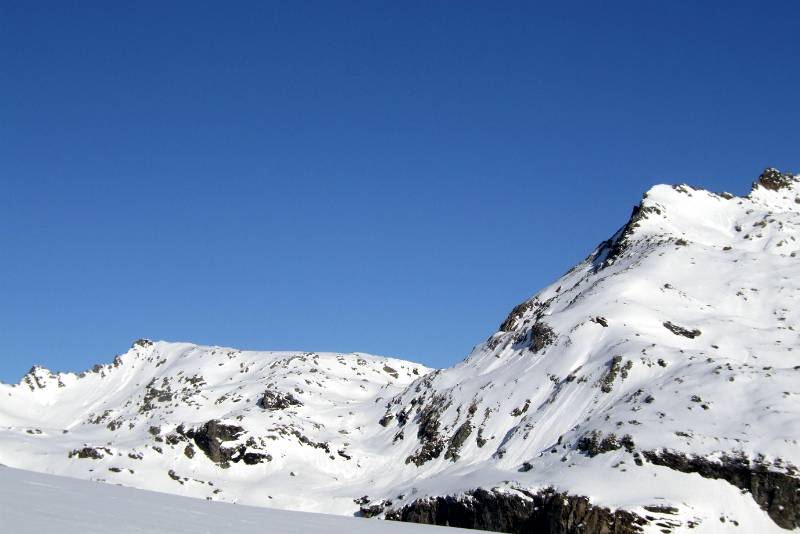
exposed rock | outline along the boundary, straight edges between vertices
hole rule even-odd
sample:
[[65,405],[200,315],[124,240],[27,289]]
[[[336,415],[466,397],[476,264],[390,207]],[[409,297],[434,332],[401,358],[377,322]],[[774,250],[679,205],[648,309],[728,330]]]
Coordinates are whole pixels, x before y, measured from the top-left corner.
[[512,416],[517,417],[527,412],[530,406],[530,399],[526,399],[525,402],[522,407],[515,407],[510,413]]
[[692,339],[701,335],[701,331],[697,329],[688,330],[688,329],[674,324],[669,321],[665,321],[662,325],[676,335],[683,336]]
[[106,448],[84,447],[82,448],[71,451],[68,455],[69,458],[78,457],[76,458],[98,460],[103,458],[107,455],[112,455],[112,452]]
[[417,436],[422,446],[416,453],[406,458],[405,463],[413,463],[418,466],[422,465],[433,458],[438,458],[444,448],[444,444],[442,438],[439,433],[439,418],[440,414],[435,402],[420,410],[421,411],[418,417],[419,425]]
[[203,451],[209,459],[223,467],[227,467],[230,460],[240,452],[236,449],[227,449],[222,447],[223,442],[237,440],[244,431],[242,427],[231,425],[226,425],[217,420],[213,420],[208,422],[200,428],[192,430],[186,432],[187,436],[193,438],[195,443],[199,449]]
[[297,399],[290,393],[284,393],[276,392],[268,389],[257,403],[258,406],[266,410],[281,410],[293,406],[302,406],[302,402]]
[[617,438],[616,434],[610,433],[605,436],[600,432],[595,430],[585,435],[579,439],[576,445],[576,449],[587,454],[591,457],[620,449],[624,447],[628,452],[632,452],[635,446],[632,437],[627,434],[621,438]]
[[642,451],[642,455],[651,463],[667,467],[685,473],[696,473],[706,478],[724,480],[740,489],[749,491],[751,496],[776,524],[785,529],[800,528],[800,481],[794,468],[790,467],[793,475],[773,470],[764,462],[751,460],[743,456],[724,456],[717,460],[711,460],[701,457],[689,456],[673,451]]
[[645,206],[643,200],[639,205],[634,206],[630,219],[622,229],[613,237],[601,245],[598,250],[596,262],[601,259],[602,263],[596,265],[597,269],[605,268],[611,265],[619,258],[628,251],[633,240],[633,236],[635,229],[639,227],[642,220],[646,219],[652,214],[660,215],[662,213],[660,209],[654,206]]
[[162,381],[162,389],[156,388],[154,377],[145,387],[145,394],[138,412],[141,414],[145,414],[157,408],[156,402],[161,403],[169,402],[173,400],[173,396],[169,389],[168,379],[165,377]]
[[361,517],[368,518],[377,516],[383,513],[388,506],[391,506],[392,502],[385,500],[369,505],[365,503],[360,507],[359,511],[356,515]]
[[449,442],[447,451],[445,453],[445,459],[450,459],[455,462],[459,457],[459,451],[464,443],[472,433],[472,426],[470,421],[466,421],[458,428],[451,438]]
[[601,391],[605,393],[611,393],[613,383],[617,376],[620,372],[621,368],[622,357],[616,354],[609,362],[609,367],[600,382]]
[[509,332],[515,329],[519,320],[524,316],[526,312],[536,307],[537,302],[536,299],[524,302],[516,306],[510,313],[500,326],[500,331],[505,332]]
[[384,366],[382,370],[394,378],[397,379],[399,376],[398,372],[393,368],[388,366]]
[[272,456],[268,454],[252,452],[246,452],[240,455],[240,458],[243,463],[247,465],[254,465],[259,464],[264,462],[268,462],[272,461]]
[[557,338],[556,334],[550,326],[543,322],[540,321],[533,324],[531,328],[531,333],[532,341],[530,349],[535,353],[540,351],[546,347],[553,344]]
[[329,443],[325,442],[315,442],[310,439],[306,436],[296,430],[290,432],[297,438],[300,443],[319,449],[323,450],[330,455],[330,448]]
[[379,421],[379,424],[384,427],[387,427],[392,420],[394,419],[394,415],[390,413],[386,413]]
[[783,173],[774,168],[768,168],[762,173],[753,185],[754,188],[760,186],[773,191],[777,191],[781,189],[791,187],[796,181],[792,175]]
[[588,498],[559,493],[549,488],[536,494],[525,492],[519,494],[477,489],[458,497],[449,496],[420,499],[398,510],[386,512],[385,519],[510,533],[575,534],[597,533],[602,534],[631,534],[640,533],[647,520],[633,513],[622,510],[612,511],[606,508],[592,505]]

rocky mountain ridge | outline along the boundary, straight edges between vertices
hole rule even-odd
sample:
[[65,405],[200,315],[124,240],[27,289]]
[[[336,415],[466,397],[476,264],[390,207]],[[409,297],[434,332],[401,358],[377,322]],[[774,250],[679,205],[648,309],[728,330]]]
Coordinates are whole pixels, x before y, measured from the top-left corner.
[[0,385],[0,464],[211,499],[274,507],[358,515],[515,532],[657,532],[780,531],[800,528],[800,388],[800,357],[797,353],[800,286],[800,178],[768,168],[745,197],[713,193],[685,185],[652,187],[625,226],[557,281],[512,310],[498,331],[451,369],[433,370],[406,361],[357,354],[241,352],[231,349],[139,340],[127,354],[84,375],[58,374],[34,367],[17,386]]

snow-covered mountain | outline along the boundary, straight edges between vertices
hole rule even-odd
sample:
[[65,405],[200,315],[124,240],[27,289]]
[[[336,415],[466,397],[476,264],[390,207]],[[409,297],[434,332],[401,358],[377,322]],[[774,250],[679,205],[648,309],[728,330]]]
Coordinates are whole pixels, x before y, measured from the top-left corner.
[[0,385],[0,462],[11,466],[216,500],[290,509],[360,515],[517,532],[654,532],[781,531],[800,527],[800,360],[798,330],[800,287],[800,178],[768,169],[745,198],[685,186],[655,186],[645,196],[627,224],[560,279],[514,309],[498,330],[454,368],[433,371],[409,362],[357,354],[244,352],[231,349],[141,340],[111,364],[80,375],[55,374],[36,366],[17,386]]

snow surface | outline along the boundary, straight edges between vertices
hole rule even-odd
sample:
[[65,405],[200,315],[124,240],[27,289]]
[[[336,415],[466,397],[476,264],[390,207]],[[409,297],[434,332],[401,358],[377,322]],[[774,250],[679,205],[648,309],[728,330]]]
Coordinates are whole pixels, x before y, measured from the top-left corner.
[[41,534],[47,532],[56,532],[60,534],[106,534],[110,533],[187,534],[217,533],[234,534],[280,534],[345,532],[356,534],[426,534],[476,531],[385,521],[374,521],[323,514],[277,510],[210,502],[129,488],[105,485],[75,479],[0,467],[0,530],[10,534]]
[[[78,376],[35,368],[17,385],[0,385],[0,461],[10,466],[202,498],[268,507],[352,515],[360,509],[354,500],[368,494],[369,504],[392,510],[425,496],[455,494],[478,487],[511,491],[549,488],[589,497],[594,504],[646,514],[644,506],[673,506],[679,511],[667,518],[682,528],[694,523],[694,532],[783,532],[749,495],[730,484],[644,462],[638,466],[631,451],[621,448],[591,457],[577,445],[589,434],[629,436],[637,451],[670,451],[710,459],[737,454],[788,474],[800,464],[800,353],[798,345],[800,281],[800,179],[793,177],[789,186],[775,191],[759,185],[746,197],[716,194],[687,186],[656,186],[648,192],[632,221],[561,278],[515,309],[502,328],[452,369],[432,371],[412,362],[358,354],[249,352],[181,343],[138,344],[114,362]],[[220,466],[198,450],[189,458],[177,428],[197,428],[212,419],[243,427],[244,435],[223,445],[271,456],[269,462]],[[268,411],[256,404],[266,389],[293,396],[303,404]],[[69,454],[86,446],[99,450],[97,460]]]

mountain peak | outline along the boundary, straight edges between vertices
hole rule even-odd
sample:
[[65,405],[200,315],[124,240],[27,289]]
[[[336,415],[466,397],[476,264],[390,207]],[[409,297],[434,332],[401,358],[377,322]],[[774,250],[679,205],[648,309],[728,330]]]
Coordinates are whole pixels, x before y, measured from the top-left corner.
[[784,173],[775,168],[770,167],[764,170],[758,178],[753,184],[753,189],[762,188],[773,191],[779,191],[783,189],[796,188],[800,180],[800,175],[793,175],[789,173]]
[[[800,410],[798,404],[800,297],[800,207],[796,177],[768,168],[745,198],[684,185],[657,185],[648,191],[626,224],[582,262],[514,310],[495,333],[455,367],[434,371],[410,362],[360,354],[243,351],[227,348],[138,339],[118,363],[81,375],[55,375],[36,367],[30,372],[28,388],[0,386],[0,463],[205,498],[274,507],[398,518],[426,517],[453,525],[520,531],[544,518],[589,514],[617,533],[654,532],[663,524],[682,531],[717,532],[720,524],[741,526],[741,532],[771,532],[800,527]],[[497,509],[527,510],[516,514],[517,525],[457,521],[498,516]]]

